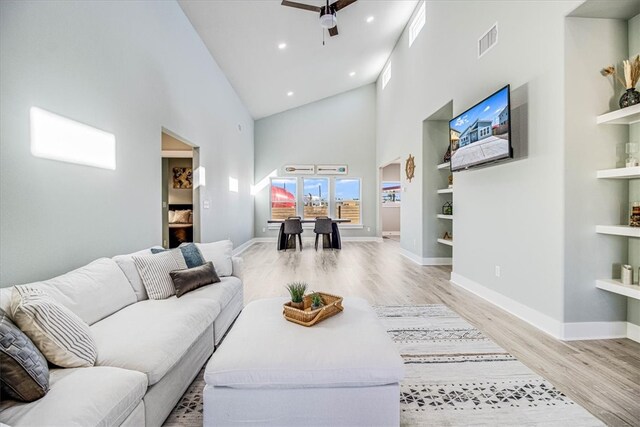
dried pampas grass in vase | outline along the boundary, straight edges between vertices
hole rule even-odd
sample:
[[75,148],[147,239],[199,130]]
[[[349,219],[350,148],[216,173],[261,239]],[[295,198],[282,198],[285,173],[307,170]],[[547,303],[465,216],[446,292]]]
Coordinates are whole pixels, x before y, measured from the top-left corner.
[[635,56],[625,61],[624,59],[622,68],[624,79],[619,76],[615,67],[611,65],[602,69],[601,74],[606,77],[613,76],[626,90],[620,99],[619,104],[622,109],[633,105],[640,104],[640,93],[635,89],[640,79],[640,55]]

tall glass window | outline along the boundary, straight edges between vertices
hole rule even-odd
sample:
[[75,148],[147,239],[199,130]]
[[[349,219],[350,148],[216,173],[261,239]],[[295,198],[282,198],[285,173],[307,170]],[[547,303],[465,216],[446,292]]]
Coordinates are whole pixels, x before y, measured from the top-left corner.
[[303,218],[308,219],[313,219],[320,216],[329,216],[329,178],[303,178]]
[[291,216],[297,216],[296,210],[297,178],[273,178],[271,181],[271,219],[278,220],[286,219]]
[[361,184],[360,179],[354,178],[335,178],[335,218],[342,219],[350,219],[352,224],[361,224]]

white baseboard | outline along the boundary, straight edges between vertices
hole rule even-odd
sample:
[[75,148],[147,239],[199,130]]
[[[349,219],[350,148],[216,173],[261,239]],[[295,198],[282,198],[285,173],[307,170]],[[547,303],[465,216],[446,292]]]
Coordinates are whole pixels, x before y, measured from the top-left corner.
[[423,258],[415,254],[410,251],[401,248],[400,253],[407,258],[419,265],[426,266],[448,265],[452,265],[452,258]]
[[629,322],[627,322],[627,338],[640,343],[640,326],[634,324]]
[[490,289],[452,271],[451,278],[451,283],[473,293],[478,296],[497,306],[556,338],[561,338],[563,331],[563,326],[561,322],[551,317]]
[[341,236],[341,241],[344,242],[375,242],[382,243],[383,241],[382,237],[372,236],[357,236],[347,237]]
[[598,322],[562,322],[475,282],[454,272],[451,276],[451,283],[469,291],[539,329],[555,338],[566,341],[577,340],[610,339],[622,338],[626,337],[635,341],[640,341],[640,327],[624,321]]
[[607,339],[622,338],[627,338],[628,323],[624,321],[613,321],[609,322],[585,322],[563,323],[563,333],[561,339],[566,341],[579,340]]
[[[373,236],[341,236],[341,242],[381,242],[383,241],[381,237]],[[253,244],[258,243],[276,243],[278,237],[258,237],[252,239],[244,244],[238,247],[239,248],[247,244],[247,248]],[[315,235],[312,237],[303,235],[302,240],[307,243],[310,242],[315,242]],[[244,247],[243,251],[246,249]]]
[[382,234],[384,236],[400,236],[400,231],[383,231]]
[[234,257],[235,256],[239,255],[251,246],[256,243],[256,239],[252,238],[247,241],[239,246],[233,249],[232,253]]

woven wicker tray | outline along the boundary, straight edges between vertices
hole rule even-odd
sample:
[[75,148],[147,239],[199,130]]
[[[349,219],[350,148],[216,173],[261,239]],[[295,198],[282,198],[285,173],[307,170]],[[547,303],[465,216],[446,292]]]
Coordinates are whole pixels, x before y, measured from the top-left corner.
[[284,303],[283,317],[289,321],[308,327],[312,326],[322,321],[343,311],[342,303],[343,299],[342,297],[320,292],[325,305],[315,310],[311,310],[311,296],[304,296],[304,309],[298,309],[291,306],[291,302]]

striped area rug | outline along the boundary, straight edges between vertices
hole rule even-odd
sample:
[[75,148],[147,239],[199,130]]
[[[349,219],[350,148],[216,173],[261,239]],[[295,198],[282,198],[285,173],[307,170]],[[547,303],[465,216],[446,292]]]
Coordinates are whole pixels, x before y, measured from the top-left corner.
[[[444,305],[424,305],[420,306],[380,306],[374,308],[399,350],[405,362],[406,375],[401,387],[401,426],[467,426],[471,425],[504,426],[602,426],[602,423],[516,359]],[[165,422],[165,426],[202,426],[202,391],[204,387],[203,368]]]
[[401,424],[408,426],[464,426],[469,425],[512,426],[535,425],[558,426],[599,426],[604,425],[582,407],[572,401],[543,378],[536,374],[444,305],[425,305],[421,306],[394,306],[374,307],[405,361],[406,376],[401,385]]

